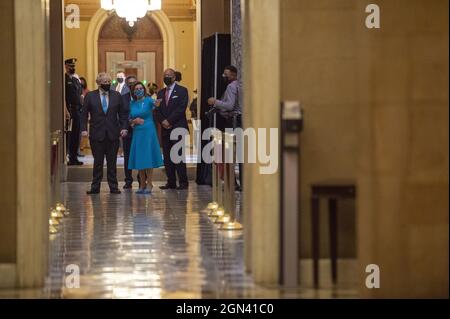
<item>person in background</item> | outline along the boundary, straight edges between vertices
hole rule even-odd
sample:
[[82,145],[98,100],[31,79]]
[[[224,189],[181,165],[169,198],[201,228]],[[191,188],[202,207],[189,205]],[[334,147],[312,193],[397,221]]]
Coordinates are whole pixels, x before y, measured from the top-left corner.
[[148,96],[144,85],[141,81],[134,85],[131,94],[133,99],[130,104],[130,117],[133,128],[133,135],[129,162],[127,167],[131,170],[139,170],[140,187],[136,194],[151,194],[153,189],[152,176],[153,178],[153,169],[163,166],[163,161],[153,115],[153,111],[155,108],[155,102],[152,98]]
[[[78,157],[85,157],[85,155],[81,152],[85,150],[84,149],[89,147],[88,137],[82,137],[80,131],[80,144],[79,148]],[[87,82],[85,78],[84,77],[80,77],[80,81],[82,89],[82,104],[84,104],[84,99],[87,94],[88,92],[89,94],[89,90],[87,86]]]
[[118,71],[116,77],[116,83],[114,87],[113,88],[114,90],[122,95],[129,93],[129,89],[125,82],[126,78],[126,76],[124,72],[122,71]]
[[[128,189],[132,189],[133,180],[132,171],[128,167],[129,160],[132,140],[133,134],[133,129],[129,121],[128,129],[128,133],[126,137],[122,138],[123,146],[124,162],[125,184],[123,188],[126,190]],[[137,77],[132,75],[133,76],[128,76],[125,82],[129,89],[129,93],[122,95],[124,106],[129,112],[130,109],[130,104],[132,100],[132,96],[131,93],[135,84],[137,83]]]
[[[172,69],[167,69],[164,73],[164,81],[166,88],[158,92],[158,101],[157,105],[160,104],[156,109],[156,117],[162,128],[162,142],[165,168],[168,180],[167,184],[159,188],[164,190],[173,189],[184,190],[188,189],[189,184],[188,180],[186,164],[186,159],[178,163],[174,163],[171,158],[170,154],[172,147],[183,139],[180,135],[177,140],[171,140],[170,136],[173,130],[177,128],[183,128],[188,130],[188,124],[186,116],[186,111],[189,101],[188,90],[184,87],[176,83],[175,71]],[[177,174],[179,181],[179,185],[177,188]]]
[[152,82],[147,85],[148,91],[148,96],[153,98],[155,100],[157,99],[157,95],[159,87],[157,87],[159,86],[155,83]]
[[190,105],[189,109],[191,113],[191,118],[193,119],[197,119],[197,90],[194,90],[193,92],[195,96],[193,99],[193,100]]
[[182,81],[182,73],[178,71],[175,71],[175,80],[178,84],[179,83]]
[[87,82],[85,78],[84,77],[80,77],[80,81],[82,88],[82,94],[83,100],[84,98],[87,94],[88,92],[89,94],[89,90],[87,86]]
[[[217,109],[220,113],[228,122],[227,126],[234,129],[242,126],[240,99],[241,90],[238,79],[238,71],[236,67],[232,66],[227,66],[224,71],[223,76],[224,81],[227,83],[227,88],[221,100],[212,97],[208,99],[208,104],[213,108]],[[242,190],[243,172],[243,164],[239,164],[239,185],[240,186],[236,185],[236,190],[240,191]]]
[[[115,84],[113,87],[114,90],[122,95],[122,96],[127,94],[128,92],[129,94],[129,89],[125,82],[126,80],[126,76],[124,72],[123,71],[119,71],[116,75]],[[119,150],[119,155],[120,157],[124,157],[124,151],[123,140],[121,137],[120,141]]]
[[[129,111],[124,105],[122,96],[117,92],[111,89],[111,77],[106,73],[100,73],[97,77],[96,82],[98,86],[97,90],[89,92],[85,98],[81,124],[83,136],[89,136],[92,152],[94,157],[93,178],[90,191],[86,193],[90,195],[99,194],[103,175],[103,165],[105,157],[107,162],[107,178],[111,194],[121,194],[118,188],[117,175],[117,156],[119,145],[119,137],[126,137],[128,133],[127,129],[128,127]],[[89,135],[87,130],[88,120],[90,115],[89,126]]]
[[68,130],[69,132],[67,137],[68,143],[69,166],[77,166],[84,164],[78,160],[78,154],[80,142],[80,117],[82,106],[82,87],[79,79],[75,72],[75,68],[77,59],[73,58],[65,60],[65,99],[67,112],[70,116],[70,122]]

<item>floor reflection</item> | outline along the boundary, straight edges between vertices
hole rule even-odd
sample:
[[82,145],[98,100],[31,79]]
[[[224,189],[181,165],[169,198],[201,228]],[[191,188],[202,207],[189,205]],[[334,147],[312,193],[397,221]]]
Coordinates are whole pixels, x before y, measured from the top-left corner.
[[[52,235],[50,243],[49,270],[46,287],[42,290],[26,290],[0,291],[0,297],[15,298],[172,298],[180,299],[193,298],[316,298],[355,297],[354,291],[326,289],[322,290],[304,289],[286,290],[256,286],[249,275],[244,271],[243,252],[243,232],[230,233],[218,231],[205,214],[199,213],[209,201],[211,191],[210,187],[192,185],[188,191],[159,191],[156,186],[153,196],[136,195],[132,192],[125,192],[120,195],[110,195],[106,189],[99,195],[90,197],[85,194],[87,183],[66,183],[64,187],[64,195],[71,214],[64,219],[58,234]],[[79,288],[67,288],[66,266],[77,265],[80,271]]]

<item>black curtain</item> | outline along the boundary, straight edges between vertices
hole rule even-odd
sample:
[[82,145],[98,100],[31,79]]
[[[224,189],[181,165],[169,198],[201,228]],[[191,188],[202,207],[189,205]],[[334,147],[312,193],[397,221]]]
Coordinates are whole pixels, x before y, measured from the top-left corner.
[[[213,97],[221,98],[226,89],[226,83],[222,80],[222,75],[225,67],[231,64],[231,36],[228,34],[217,34],[203,40],[202,53],[202,73],[201,96],[200,100],[201,106],[200,114],[202,134],[208,128],[213,127],[213,116],[207,113],[210,109],[207,102],[208,98]],[[202,140],[198,155],[201,161],[197,166],[197,177],[196,182],[200,185],[212,185],[212,164],[205,164],[201,158],[202,149],[210,142]],[[226,123],[225,119],[216,113],[216,127],[221,130],[224,130]],[[217,74],[217,93],[214,92],[215,74]],[[215,64],[216,50],[216,41],[217,43],[217,68]]]

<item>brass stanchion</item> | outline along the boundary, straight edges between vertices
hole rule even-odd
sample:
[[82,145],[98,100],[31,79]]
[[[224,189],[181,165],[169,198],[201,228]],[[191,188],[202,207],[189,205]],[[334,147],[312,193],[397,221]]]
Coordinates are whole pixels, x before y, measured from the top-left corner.
[[[58,201],[60,198],[59,193],[60,171],[60,139],[62,132],[59,130],[51,133],[51,175],[52,197],[52,201]],[[63,204],[57,203],[55,208],[50,208],[49,227],[49,234],[56,234],[58,231],[58,227],[61,223],[64,216],[68,214],[68,211]]]
[[221,223],[220,230],[232,231],[239,230],[243,230],[243,225],[237,221],[236,216],[235,186],[235,168],[236,158],[235,135],[233,134],[225,133],[225,141],[224,145],[225,149],[225,166],[224,170],[225,180],[225,214],[217,220]]
[[215,179],[215,183],[216,187],[213,190],[213,195],[217,204],[217,209],[213,210],[208,214],[211,219],[215,223],[218,218],[222,217],[225,213],[223,197],[223,183],[221,177],[220,169],[220,165],[223,161],[223,139],[222,132],[218,130],[214,131],[215,140],[214,147]]
[[210,202],[207,206],[207,208],[202,212],[206,212],[210,216],[211,213],[215,211],[219,208],[219,205],[217,195],[217,190],[218,186],[217,179],[218,174],[217,173],[217,165],[214,159],[214,158],[216,151],[216,145],[218,142],[217,136],[217,132],[213,130],[213,160],[211,166],[212,164],[212,202]]

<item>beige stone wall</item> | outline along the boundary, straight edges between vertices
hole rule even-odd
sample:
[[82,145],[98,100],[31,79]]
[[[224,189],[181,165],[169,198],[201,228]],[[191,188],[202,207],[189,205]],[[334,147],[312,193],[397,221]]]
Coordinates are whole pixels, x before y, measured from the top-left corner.
[[[282,0],[282,99],[301,100],[305,111],[305,129],[301,136],[302,220],[302,245],[303,257],[308,256],[310,243],[309,187],[311,182],[326,179],[356,179],[358,184],[357,215],[357,252],[360,263],[356,275],[361,279],[359,287],[363,296],[390,297],[448,297],[448,53],[448,1],[402,0],[376,1],[381,9],[381,30],[370,30],[365,27],[365,3],[360,1],[300,0]],[[339,216],[346,216],[339,234],[341,239],[340,256],[354,255],[351,204],[344,204]],[[381,268],[381,290],[370,291],[364,286],[366,264],[378,264]],[[321,237],[327,242],[325,231]]]
[[[283,0],[281,4],[281,71],[281,96],[282,100],[300,100],[305,113],[305,123],[304,130],[301,134],[301,156],[300,160],[301,188],[300,200],[301,210],[301,257],[311,258],[311,244],[310,187],[312,183],[329,180],[356,180],[357,144],[357,81],[355,28],[356,14],[355,1],[299,0]],[[356,257],[354,203],[350,201],[339,202],[339,257]],[[328,238],[327,203],[323,202],[321,213],[321,257],[328,257]]]
[[[359,255],[362,268],[369,263],[376,263],[381,267],[382,289],[373,291],[362,288],[363,295],[381,297],[448,297],[448,129],[449,104],[448,95],[448,0],[426,0],[379,0],[382,13],[382,25],[380,31],[369,31],[362,27],[358,27],[359,52],[358,100],[359,106],[359,125],[358,136],[360,140],[359,182],[360,194],[358,202]],[[362,6],[358,6],[358,21],[364,18]]]

